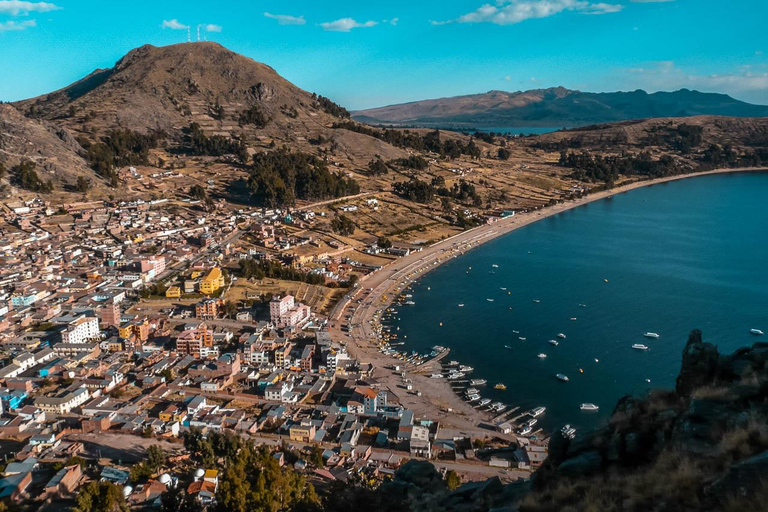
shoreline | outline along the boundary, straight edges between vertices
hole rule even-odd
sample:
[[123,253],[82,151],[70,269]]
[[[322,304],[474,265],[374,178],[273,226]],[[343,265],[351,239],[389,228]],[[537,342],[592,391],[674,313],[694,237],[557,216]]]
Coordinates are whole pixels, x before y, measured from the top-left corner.
[[[404,365],[398,359],[380,352],[377,333],[374,327],[376,320],[404,288],[441,264],[483,244],[540,220],[596,201],[644,187],[685,179],[710,175],[749,172],[767,172],[768,168],[749,168],[718,169],[654,179],[637,181],[537,210],[518,214],[459,233],[397,260],[361,279],[358,287],[334,307],[329,316],[332,339],[346,343],[351,355],[374,366],[374,375],[382,387],[397,396],[404,406],[414,411],[414,415],[439,420],[448,429],[472,430],[477,434],[490,432],[487,428],[493,414],[477,410],[458,396],[446,379],[430,379],[428,370],[416,366],[407,373],[415,389],[421,391],[418,396],[405,390],[400,374],[389,369],[393,364]],[[514,398],[507,403],[507,411],[514,409]],[[343,323],[349,324],[349,332],[343,332],[340,328]],[[506,437],[497,432],[493,431],[493,436]]]

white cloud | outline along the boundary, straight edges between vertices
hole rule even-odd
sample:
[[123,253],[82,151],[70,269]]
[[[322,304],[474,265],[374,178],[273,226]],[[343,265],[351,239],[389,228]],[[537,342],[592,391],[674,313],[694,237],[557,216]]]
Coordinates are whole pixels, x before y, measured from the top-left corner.
[[343,18],[330,22],[326,22],[319,24],[323,29],[327,31],[348,32],[355,28],[364,28],[373,27],[379,23],[375,21],[369,21],[362,23],[358,22],[351,18]]
[[506,81],[510,81],[512,80],[511,76],[505,76],[504,78]]
[[220,25],[212,24],[205,24],[201,25],[201,27],[204,31],[214,33],[219,33],[222,31],[222,27]]
[[268,12],[264,12],[264,16],[268,18],[277,20],[279,25],[305,25],[306,21],[303,15],[301,16],[296,16],[281,14],[272,14]]
[[10,21],[4,22],[0,22],[0,32],[11,31],[19,31],[27,29],[25,28],[36,27],[36,20],[29,20],[21,22]]
[[164,28],[168,28],[174,30],[186,30],[190,28],[189,26],[181,23],[176,19],[170,20],[163,20],[161,27]]
[[629,75],[625,80],[631,82],[633,88],[642,88],[649,91],[670,90],[685,88],[709,92],[725,93],[741,99],[751,101],[768,102],[768,67],[760,65],[756,66],[742,66],[733,72],[720,74],[699,75],[687,72],[679,67],[672,61],[662,61],[652,63],[645,67],[628,69]]
[[606,3],[595,3],[584,0],[498,0],[495,5],[485,4],[474,11],[463,15],[454,20],[442,21],[432,21],[432,25],[440,25],[450,23],[493,23],[499,25],[509,25],[532,19],[537,19],[549,17],[565,11],[572,11],[584,14],[598,15],[618,12],[623,9],[623,5]]
[[15,0],[0,0],[0,14],[5,14],[13,16],[23,15],[27,15],[32,12],[48,12],[62,9],[55,4],[46,2],[35,2]]

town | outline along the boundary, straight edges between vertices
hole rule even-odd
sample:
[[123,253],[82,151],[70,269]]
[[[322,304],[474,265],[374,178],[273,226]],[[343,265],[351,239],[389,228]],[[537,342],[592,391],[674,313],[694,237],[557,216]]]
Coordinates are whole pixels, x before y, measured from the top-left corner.
[[[336,320],[362,289],[360,280],[422,247],[378,241],[353,247],[323,230],[313,230],[314,219],[327,214],[322,208],[297,210],[237,209],[222,202],[211,206],[195,200],[101,201],[65,204],[59,209],[37,199],[4,205],[5,227],[0,235],[2,254],[0,328],[0,448],[7,464],[0,480],[0,499],[21,503],[62,503],[72,499],[86,482],[101,481],[119,485],[129,505],[159,505],[163,493],[182,484],[184,492],[203,506],[216,501],[218,467],[191,467],[185,441],[191,434],[235,434],[269,450],[280,465],[290,464],[318,486],[360,478],[378,483],[391,477],[409,459],[431,459],[440,471],[468,482],[498,476],[506,481],[528,478],[547,456],[545,439],[513,435],[507,422],[500,428],[458,428],[446,418],[419,416],[404,400],[415,392],[380,379],[391,371],[353,351]],[[341,208],[376,208],[375,200],[362,198]],[[136,463],[161,447],[151,471]]]

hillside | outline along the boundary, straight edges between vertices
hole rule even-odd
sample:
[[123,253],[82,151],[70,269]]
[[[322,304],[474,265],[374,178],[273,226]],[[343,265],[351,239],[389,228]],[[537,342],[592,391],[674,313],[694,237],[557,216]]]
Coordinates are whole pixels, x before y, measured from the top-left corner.
[[385,124],[407,126],[474,127],[568,127],[646,118],[709,115],[748,117],[768,116],[768,106],[751,105],[722,94],[703,93],[684,89],[673,92],[660,92],[649,94],[641,90],[631,92],[589,93],[557,87],[519,92],[492,91],[481,94],[426,100],[352,112],[357,121],[375,124]]
[[[74,185],[80,175],[90,180],[94,180],[96,176],[80,154],[82,148],[68,131],[52,123],[25,118],[14,106],[0,103],[0,164],[10,171],[15,166],[24,161],[35,162],[35,169],[41,180],[46,181],[51,180],[57,189]],[[13,181],[14,176],[7,176],[5,181],[9,178]]]

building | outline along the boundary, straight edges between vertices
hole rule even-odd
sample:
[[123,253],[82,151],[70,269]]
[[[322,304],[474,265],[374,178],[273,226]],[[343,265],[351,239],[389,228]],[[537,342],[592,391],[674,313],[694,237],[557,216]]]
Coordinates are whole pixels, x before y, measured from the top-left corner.
[[209,295],[224,287],[224,277],[221,268],[215,267],[208,272],[208,273],[200,282],[200,291],[205,294]]
[[285,297],[274,297],[270,303],[270,319],[273,325],[279,328],[292,327],[300,327],[306,323],[310,318],[310,307],[303,304],[295,302],[295,298],[291,295],[286,295]]
[[63,468],[55,474],[53,478],[45,485],[44,496],[47,498],[55,498],[69,495],[75,490],[82,475],[82,470],[80,464],[75,464]]
[[119,304],[119,301],[115,301],[114,299],[110,299],[105,305],[100,308],[100,314],[101,324],[106,327],[118,327],[121,322],[121,312]]
[[218,316],[220,300],[216,299],[205,299],[195,304],[195,317],[203,319],[214,319]]
[[81,405],[87,401],[90,395],[86,388],[80,388],[54,397],[46,397],[44,396],[36,398],[34,403],[36,407],[46,413],[67,414],[73,409]]
[[411,456],[430,458],[431,456],[431,445],[429,439],[429,429],[426,427],[418,425],[412,427],[410,439],[410,450]]
[[171,286],[166,290],[165,294],[166,298],[180,298],[181,296],[181,289],[177,286]]
[[99,323],[97,317],[90,317],[83,315],[70,322],[61,334],[63,343],[83,343],[98,337],[100,333],[99,328]]
[[176,341],[176,350],[180,353],[202,358],[218,355],[218,348],[214,346],[213,332],[207,328],[206,324],[201,322],[200,324],[185,329],[179,336]]
[[298,424],[292,425],[289,430],[290,439],[297,442],[308,443],[314,439],[316,432],[316,427],[309,422],[305,421]]

